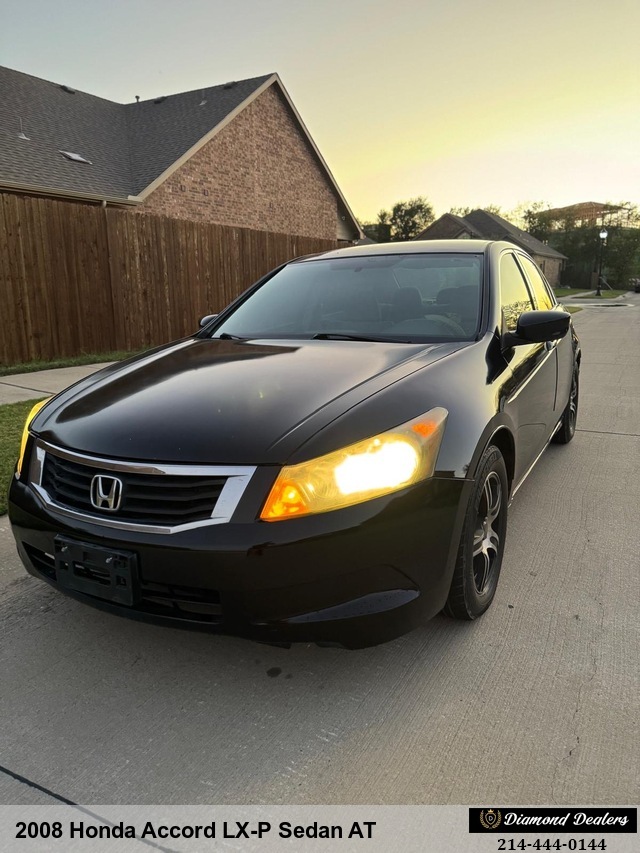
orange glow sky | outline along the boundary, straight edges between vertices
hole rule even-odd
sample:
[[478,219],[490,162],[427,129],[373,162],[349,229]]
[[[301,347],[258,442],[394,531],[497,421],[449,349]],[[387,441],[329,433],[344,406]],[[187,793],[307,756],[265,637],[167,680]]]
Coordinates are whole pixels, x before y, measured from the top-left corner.
[[540,200],[558,206],[586,200],[640,202],[640,0],[448,0],[349,0],[263,0],[109,0],[24,0],[20,3],[1,0],[0,63],[118,101],[150,97],[278,71],[357,217],[373,219],[379,209],[411,196],[427,195],[439,215],[452,206],[499,204],[506,211],[521,202]]

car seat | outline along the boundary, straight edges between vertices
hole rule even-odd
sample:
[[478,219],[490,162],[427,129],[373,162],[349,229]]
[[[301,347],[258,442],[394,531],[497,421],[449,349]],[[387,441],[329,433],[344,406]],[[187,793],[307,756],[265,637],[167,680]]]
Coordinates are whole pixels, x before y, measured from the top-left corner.
[[421,318],[425,316],[425,308],[423,304],[419,290],[414,287],[405,287],[398,290],[393,297],[393,318],[396,322],[399,321],[417,318]]

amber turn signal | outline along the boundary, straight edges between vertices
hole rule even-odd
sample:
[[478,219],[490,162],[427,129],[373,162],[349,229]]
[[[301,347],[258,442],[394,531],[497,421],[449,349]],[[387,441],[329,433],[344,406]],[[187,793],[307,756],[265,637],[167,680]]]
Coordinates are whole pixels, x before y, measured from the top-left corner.
[[21,473],[29,432],[29,428],[31,423],[40,410],[48,403],[51,397],[42,400],[35,404],[30,411],[26,419],[22,434],[20,448],[19,456],[16,468],[16,476],[19,477]]

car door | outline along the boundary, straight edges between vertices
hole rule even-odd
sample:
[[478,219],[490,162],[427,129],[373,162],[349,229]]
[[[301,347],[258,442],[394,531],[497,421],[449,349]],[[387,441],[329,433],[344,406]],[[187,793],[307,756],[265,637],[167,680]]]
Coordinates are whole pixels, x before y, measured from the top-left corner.
[[[573,373],[574,357],[571,333],[556,341],[548,343],[547,347],[555,349],[557,378],[556,396],[554,405],[555,421],[559,420],[565,408],[569,398]],[[530,258],[518,253],[517,258],[524,271],[533,292],[534,300],[537,310],[549,310],[559,307],[550,287],[537,267]]]
[[[545,446],[554,424],[554,410],[556,391],[556,360],[555,349],[543,343],[521,345],[507,349],[503,353],[511,374],[505,385],[505,410],[510,416],[516,428],[516,459],[515,478],[516,482],[523,476]],[[502,333],[516,331],[518,318],[523,313],[534,309],[533,299],[521,268],[516,260],[515,253],[509,250],[502,253],[500,258],[499,281]]]

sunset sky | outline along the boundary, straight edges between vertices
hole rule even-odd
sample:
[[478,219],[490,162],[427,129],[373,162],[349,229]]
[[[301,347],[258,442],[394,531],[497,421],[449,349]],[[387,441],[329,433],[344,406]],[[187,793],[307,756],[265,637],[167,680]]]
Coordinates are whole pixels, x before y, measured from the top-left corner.
[[506,211],[520,203],[541,200],[556,207],[581,201],[640,201],[640,0],[448,0],[349,0],[232,0],[0,0],[0,64],[120,102],[178,92],[277,71],[358,218],[373,219],[379,209],[411,196],[426,195],[439,214],[454,206],[498,204]]

